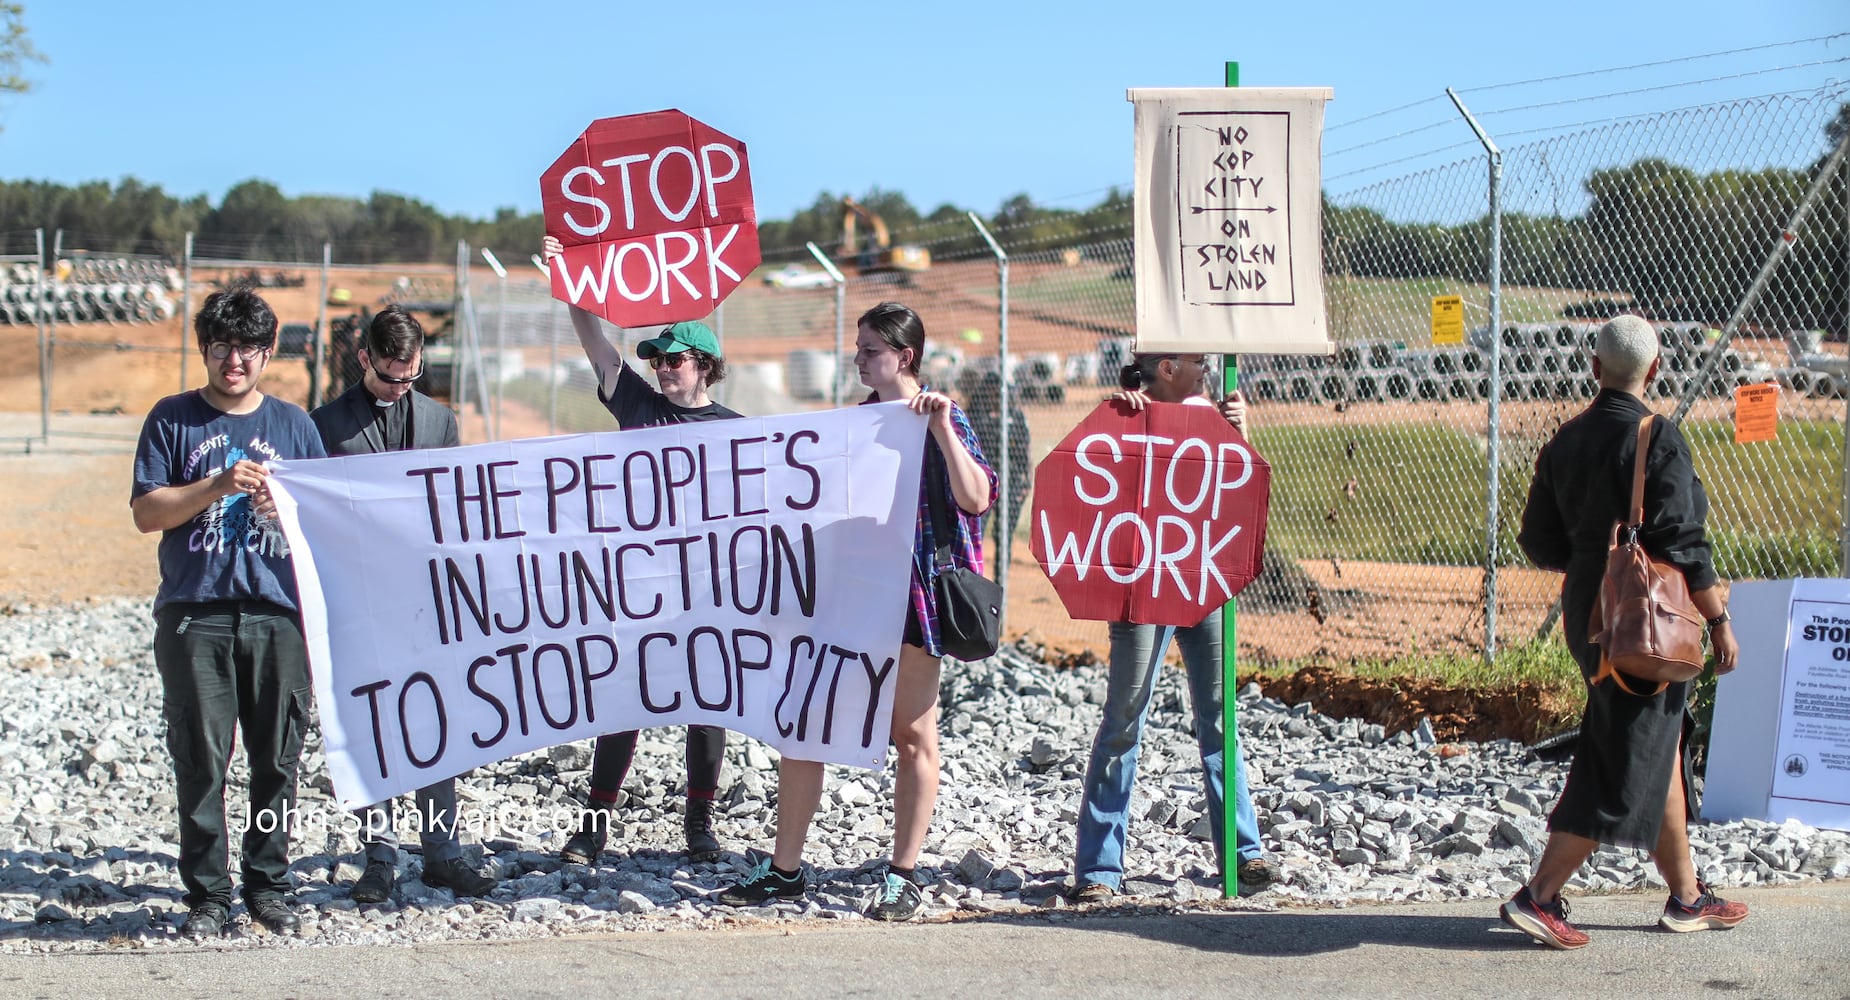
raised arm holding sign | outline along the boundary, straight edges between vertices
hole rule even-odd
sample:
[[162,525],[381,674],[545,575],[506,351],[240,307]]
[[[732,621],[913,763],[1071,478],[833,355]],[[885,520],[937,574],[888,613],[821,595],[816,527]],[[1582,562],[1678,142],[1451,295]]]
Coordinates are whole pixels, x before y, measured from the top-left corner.
[[[633,428],[735,418],[740,414],[711,401],[709,387],[725,378],[725,363],[713,331],[700,322],[761,260],[745,145],[676,110],[603,119],[593,122],[540,178],[546,231],[542,253],[555,296],[569,303],[573,327],[598,377],[598,396],[622,428]],[[607,841],[612,811],[635,750],[636,732],[627,731],[598,738],[582,826],[561,849],[563,861],[594,864]],[[715,856],[721,847],[712,830],[712,806],[723,764],[725,729],[690,725],[687,738],[687,797],[684,824],[689,855],[699,860]],[[667,325],[659,334],[638,344],[638,355],[652,366],[660,391],[631,369],[600,327],[599,317],[626,327]]]
[[[709,388],[725,378],[725,362],[713,332],[704,323],[686,319],[637,344],[637,356],[650,362],[659,388],[652,387],[625,362],[619,349],[604,335],[598,316],[574,304],[568,308],[574,328],[598,376],[598,398],[624,429],[739,418],[740,414],[711,400]],[[634,730],[602,735],[596,741],[586,802],[579,828],[561,849],[561,859],[569,863],[594,864],[607,844],[617,798],[634,756],[637,734]],[[687,796],[683,815],[688,854],[694,859],[711,859],[721,848],[713,830],[713,806],[722,770],[727,731],[719,726],[688,726],[686,750]],[[557,237],[546,236],[541,249],[548,267],[561,267],[563,248]]]

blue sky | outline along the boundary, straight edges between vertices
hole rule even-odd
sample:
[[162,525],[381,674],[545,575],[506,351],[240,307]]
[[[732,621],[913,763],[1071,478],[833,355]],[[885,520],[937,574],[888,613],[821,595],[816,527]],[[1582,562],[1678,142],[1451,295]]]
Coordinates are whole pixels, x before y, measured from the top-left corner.
[[[1850,78],[1850,37],[1501,89],[1492,86],[1850,32],[1846,0],[1778,0],[1766,4],[1561,0],[1547,5],[1466,3],[1211,5],[1165,2],[974,3],[952,0],[906,5],[813,3],[503,4],[481,0],[272,3],[26,0],[26,25],[51,64],[27,67],[37,90],[0,104],[0,178],[76,181],[134,176],[178,194],[217,197],[242,178],[266,177],[291,195],[397,191],[449,212],[487,216],[498,206],[537,210],[539,174],[592,118],[677,107],[747,142],[760,217],[786,217],[823,191],[859,193],[874,185],[903,192],[923,210],[946,201],[987,212],[1018,192],[1044,204],[1084,207],[1131,178],[1131,114],[1126,87],[1219,85],[1224,60],[1239,60],[1245,86],[1332,86],[1325,176],[1435,145],[1451,160],[1476,148],[1463,122],[1336,156],[1335,152],[1455,115],[1442,92],[1456,86],[1493,133],[1818,86]],[[1624,90],[1647,92],[1526,112],[1491,112]]]

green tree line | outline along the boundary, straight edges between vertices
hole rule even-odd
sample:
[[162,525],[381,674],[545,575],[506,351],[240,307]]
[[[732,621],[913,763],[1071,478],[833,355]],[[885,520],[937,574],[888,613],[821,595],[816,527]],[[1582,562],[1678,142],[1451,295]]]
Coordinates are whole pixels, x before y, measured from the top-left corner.
[[[1825,159],[1822,155],[1808,167],[1698,172],[1655,157],[1596,171],[1583,182],[1590,199],[1585,214],[1570,217],[1506,213],[1503,219],[1504,284],[1576,289],[1613,297],[1661,318],[1720,322],[1731,314]],[[544,234],[541,216],[504,207],[487,220],[445,214],[414,198],[378,191],[364,199],[316,195],[288,198],[272,183],[254,179],[237,184],[215,206],[204,196],[180,197],[130,178],[69,186],[43,181],[0,182],[0,235],[38,228],[65,230],[65,247],[98,251],[179,254],[185,233],[194,232],[199,256],[245,259],[316,260],[324,242],[332,242],[342,263],[441,262],[451,259],[457,240],[524,255]],[[1490,233],[1487,217],[1454,225],[1394,221],[1371,207],[1334,205],[1325,198],[1325,265],[1332,274],[1385,278],[1448,278],[1481,283],[1488,264]],[[1845,332],[1850,265],[1845,186],[1840,172],[1751,320]],[[1086,246],[1128,236],[1134,209],[1131,197],[1115,188],[1090,209],[1066,209],[1037,205],[1025,193],[1009,198],[984,220],[1012,254]],[[885,221],[895,243],[925,244],[942,260],[987,252],[963,208],[948,203],[922,213],[900,192],[874,188],[855,200]],[[839,254],[846,209],[841,195],[825,191],[788,219],[760,220],[760,240],[769,261],[807,260],[806,242]],[[1850,128],[1849,103],[1823,131],[1832,147]]]

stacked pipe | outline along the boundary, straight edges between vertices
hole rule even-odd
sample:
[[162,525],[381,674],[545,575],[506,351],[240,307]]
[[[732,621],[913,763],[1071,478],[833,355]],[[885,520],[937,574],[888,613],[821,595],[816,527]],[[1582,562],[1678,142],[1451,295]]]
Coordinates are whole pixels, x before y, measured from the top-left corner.
[[39,283],[32,265],[15,265],[0,275],[0,322],[21,325],[34,324],[39,316],[55,317],[59,323],[150,323],[170,321],[178,310],[170,294],[182,284],[177,272],[163,261],[129,258],[78,258],[59,262],[56,280]]
[[[1485,401],[1491,391],[1488,369],[1489,331],[1481,328],[1461,347],[1413,348],[1389,340],[1345,342],[1330,357],[1252,356],[1243,359],[1243,382],[1250,397],[1294,402],[1345,403],[1406,401],[1475,403]],[[1590,400],[1598,390],[1591,371],[1593,339],[1601,324],[1579,321],[1507,324],[1498,335],[1502,348],[1503,400]],[[1678,398],[1688,391],[1708,360],[1710,331],[1698,323],[1665,323],[1659,327],[1661,369],[1652,391],[1659,398]],[[1716,397],[1729,395],[1737,385],[1774,376],[1732,348],[1725,348],[1701,395]],[[1842,395],[1849,377],[1796,364],[1777,375],[1792,391],[1815,396]]]

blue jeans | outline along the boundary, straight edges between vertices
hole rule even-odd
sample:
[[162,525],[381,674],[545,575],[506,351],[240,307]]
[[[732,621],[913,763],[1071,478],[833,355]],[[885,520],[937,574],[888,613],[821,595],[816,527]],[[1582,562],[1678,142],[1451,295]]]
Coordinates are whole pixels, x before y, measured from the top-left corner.
[[[1117,889],[1123,877],[1123,855],[1127,833],[1127,813],[1140,750],[1141,732],[1153,694],[1154,682],[1172,637],[1177,640],[1187,674],[1196,738],[1206,780],[1208,814],[1217,860],[1225,856],[1221,675],[1221,612],[1217,610],[1199,625],[1185,628],[1110,622],[1110,667],[1104,716],[1088,763],[1078,821],[1075,873],[1078,883],[1101,883]],[[1236,854],[1240,863],[1263,855],[1242,756],[1236,760]]]

